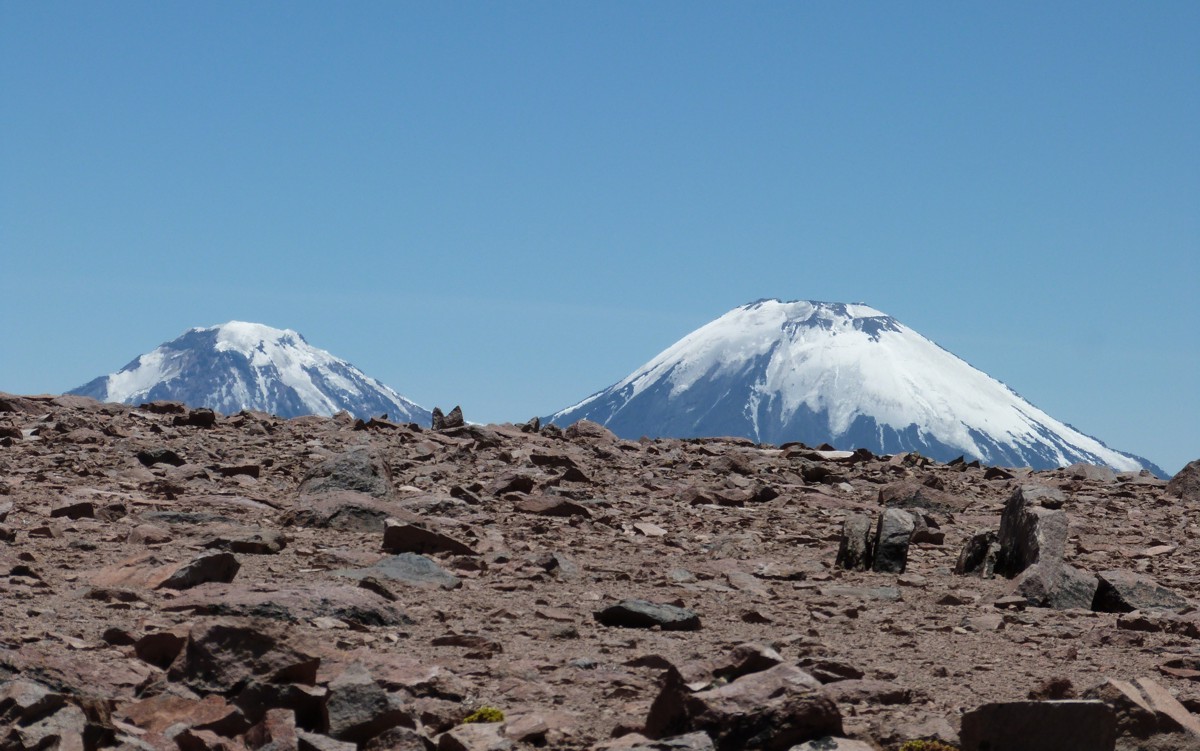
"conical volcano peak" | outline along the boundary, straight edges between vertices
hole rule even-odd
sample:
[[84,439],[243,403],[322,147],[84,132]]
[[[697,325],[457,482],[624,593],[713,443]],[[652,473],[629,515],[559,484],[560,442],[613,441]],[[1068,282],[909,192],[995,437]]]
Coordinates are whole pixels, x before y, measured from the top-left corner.
[[429,422],[430,413],[345,361],[308,343],[297,331],[248,322],[232,321],[221,325],[188,329],[184,334],[133,360],[121,370],[94,380],[70,392],[103,400],[133,404],[157,400],[180,401],[195,407],[209,407],[227,414],[250,408],[287,417],[311,414],[328,415],[344,410],[362,419],[385,414],[398,421]]
[[1120,470],[1157,469],[1140,458],[1114,450],[1043,412],[1007,387],[885,313],[862,303],[760,300],[732,310],[687,335],[615,385],[547,418],[561,426],[585,418],[605,425],[622,437],[744,436],[767,444],[799,441],[813,445],[824,443],[885,453],[914,450],[945,462],[962,454],[992,464],[1046,468],[1081,462],[1107,465]]

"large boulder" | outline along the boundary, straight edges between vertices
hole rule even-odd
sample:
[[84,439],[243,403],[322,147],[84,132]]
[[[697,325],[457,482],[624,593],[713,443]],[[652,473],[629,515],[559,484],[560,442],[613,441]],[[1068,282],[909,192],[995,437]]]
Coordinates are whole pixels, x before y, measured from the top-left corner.
[[1066,513],[1060,508],[1064,499],[1060,491],[1043,486],[1027,484],[1018,487],[1009,498],[1002,513],[998,540],[1000,548],[996,568],[997,572],[1011,578],[1033,565],[1043,561],[1050,562],[1063,560],[1069,528]]
[[323,581],[294,587],[278,588],[263,586],[250,587],[234,585],[208,584],[197,587],[164,605],[163,610],[189,612],[196,615],[254,617],[280,621],[297,622],[321,618],[333,618],[348,624],[365,627],[407,625],[413,622],[397,606],[379,594],[362,587],[343,585]]
[[880,505],[891,508],[918,508],[942,512],[953,513],[961,512],[969,506],[969,500],[954,495],[944,490],[913,480],[903,480],[883,486],[879,491],[877,500]]
[[996,532],[989,530],[980,530],[966,540],[955,565],[954,572],[960,575],[974,575],[983,578],[991,578],[994,574],[1000,548]]
[[986,704],[962,716],[960,742],[963,751],[1114,751],[1116,738],[1115,716],[1111,707],[1100,701],[1084,700],[1026,701]]
[[1013,592],[1025,598],[1032,606],[1056,609],[1091,609],[1098,587],[1098,580],[1096,576],[1059,561],[1046,561],[1030,567],[1021,572],[1013,582]]
[[389,465],[377,451],[367,447],[358,447],[333,456],[323,461],[308,471],[300,483],[299,495],[309,495],[342,490],[354,491],[378,498],[388,498],[394,493],[392,473]]
[[201,619],[189,631],[187,644],[171,666],[167,676],[172,680],[181,681],[200,694],[218,693],[227,695],[252,680],[274,683],[296,683],[313,685],[321,658],[318,654],[299,645],[295,636],[277,623],[260,619],[226,618]]
[[325,708],[325,717],[328,734],[337,739],[360,744],[394,727],[401,726],[414,727],[415,721],[399,702],[379,685],[365,666],[359,663],[353,663],[328,684],[328,693]]
[[464,416],[460,406],[456,405],[448,415],[443,413],[441,409],[436,407],[432,410],[431,417],[431,429],[440,431],[463,427],[465,424]]
[[848,516],[844,522],[835,565],[841,568],[851,570],[868,570],[873,562],[875,525],[869,516],[858,514]]
[[567,427],[564,432],[564,436],[569,440],[580,442],[614,443],[619,439],[613,432],[598,423],[584,419],[576,422]]
[[802,742],[842,734],[841,716],[834,701],[821,690],[821,684],[809,674],[794,665],[781,664],[772,668],[743,676],[725,685],[695,693],[689,692],[678,672],[673,669],[668,670],[663,688],[653,704],[644,731],[648,737],[659,738],[703,730],[711,737],[718,751],[739,751],[746,749],[785,751]]
[[911,513],[903,509],[889,508],[880,512],[875,531],[874,556],[871,569],[876,572],[895,573],[903,573],[907,566],[907,558],[911,537],[916,525]]
[[1123,613],[1138,610],[1180,610],[1188,606],[1188,601],[1176,593],[1160,585],[1149,577],[1127,570],[1109,570],[1098,573],[1099,582],[1092,607],[1095,611]]
[[240,569],[240,563],[232,553],[221,551],[206,553],[186,562],[168,562],[161,559],[154,553],[145,553],[99,570],[91,577],[91,583],[97,587],[109,588],[126,587],[152,589],[168,589],[183,590],[209,583],[231,583]]

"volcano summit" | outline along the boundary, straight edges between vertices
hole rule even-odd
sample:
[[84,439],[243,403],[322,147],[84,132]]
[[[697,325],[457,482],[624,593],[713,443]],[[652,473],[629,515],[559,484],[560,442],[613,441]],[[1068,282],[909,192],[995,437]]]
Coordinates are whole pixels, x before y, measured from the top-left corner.
[[298,332],[252,323],[233,321],[219,326],[193,329],[137,358],[117,372],[97,378],[67,393],[130,404],[158,400],[180,401],[194,407],[208,407],[229,415],[244,409],[264,411],[284,417],[314,414],[328,416],[343,410],[363,419],[387,413],[393,420],[428,423],[431,413],[347,362],[309,344]]
[[1161,470],[1143,458],[1115,450],[1043,412],[1007,387],[883,312],[862,304],[761,300],[737,308],[689,334],[619,382],[547,418],[562,426],[584,418],[603,424],[623,438],[741,436],[769,444],[799,441],[813,445],[829,443],[846,448],[864,447],[879,453],[915,451],[945,462],[961,455],[991,464],[1046,469],[1080,462],[1109,466],[1122,471],[1148,469],[1163,477]]

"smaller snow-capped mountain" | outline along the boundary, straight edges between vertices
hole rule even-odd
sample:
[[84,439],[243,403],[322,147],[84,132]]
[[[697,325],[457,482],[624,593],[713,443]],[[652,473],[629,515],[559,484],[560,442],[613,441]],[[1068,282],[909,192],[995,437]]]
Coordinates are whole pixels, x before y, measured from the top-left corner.
[[343,360],[309,344],[298,332],[252,323],[233,321],[219,326],[195,328],[137,358],[117,372],[97,378],[67,393],[92,397],[102,401],[136,404],[158,400],[170,400],[231,414],[246,409],[269,412],[286,418],[311,414],[328,416],[343,410],[364,419],[386,413],[392,421],[429,423],[431,413]]
[[1162,470],[1143,458],[1115,450],[1038,409],[1010,389],[883,312],[861,304],[762,300],[737,308],[689,334],[619,382],[546,419],[562,426],[584,418],[603,424],[622,438],[740,436],[767,443],[799,441],[812,445],[828,443],[847,449],[863,447],[880,454],[915,451],[945,462],[963,454],[989,464],[1044,469],[1080,462],[1106,465],[1125,472],[1147,468],[1162,477]]

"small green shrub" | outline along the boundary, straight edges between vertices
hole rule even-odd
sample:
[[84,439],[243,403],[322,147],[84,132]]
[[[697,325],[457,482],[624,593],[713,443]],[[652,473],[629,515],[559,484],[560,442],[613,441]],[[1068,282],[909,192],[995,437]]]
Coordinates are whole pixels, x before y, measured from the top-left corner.
[[478,709],[466,717],[463,721],[464,724],[471,723],[483,723],[500,722],[504,721],[505,717],[504,713],[498,708],[490,706],[483,706]]
[[935,740],[911,740],[902,744],[899,751],[958,751],[957,747]]

